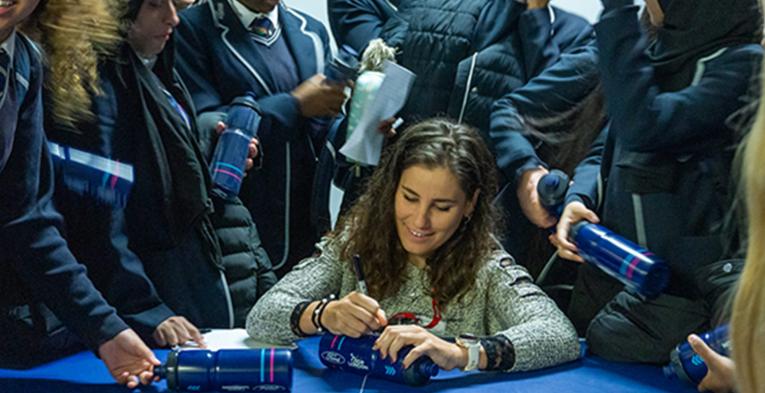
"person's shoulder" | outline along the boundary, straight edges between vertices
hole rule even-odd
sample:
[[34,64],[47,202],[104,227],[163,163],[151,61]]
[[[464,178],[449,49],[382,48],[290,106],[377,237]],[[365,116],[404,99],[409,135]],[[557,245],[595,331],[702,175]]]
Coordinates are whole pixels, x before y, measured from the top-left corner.
[[703,63],[706,68],[713,69],[726,69],[731,66],[738,65],[742,67],[746,67],[751,64],[752,73],[758,68],[763,57],[763,47],[759,44],[749,43],[745,43],[722,48],[699,59],[699,63]]
[[759,44],[755,43],[747,43],[733,46],[726,48],[723,54],[729,56],[751,56],[762,57],[764,52],[763,46]]
[[500,248],[493,251],[486,256],[483,265],[479,271],[478,276],[479,279],[487,279],[495,283],[505,282],[512,284],[520,280],[524,280],[533,281],[532,277],[524,267],[518,264],[513,256],[503,249]]
[[321,31],[326,31],[326,28],[322,22],[307,13],[291,7],[285,5],[280,11],[284,11],[288,15],[292,17],[297,19],[297,22],[301,24],[301,28],[308,31],[312,31],[316,32]]
[[211,12],[216,5],[213,0],[202,0],[186,8],[178,13],[179,16],[182,21],[187,19],[194,20],[208,19],[212,17],[213,13]]
[[567,24],[565,25],[578,26],[584,28],[591,28],[591,24],[588,20],[583,17],[579,15],[554,6],[550,6],[552,11],[554,15],[555,21]]

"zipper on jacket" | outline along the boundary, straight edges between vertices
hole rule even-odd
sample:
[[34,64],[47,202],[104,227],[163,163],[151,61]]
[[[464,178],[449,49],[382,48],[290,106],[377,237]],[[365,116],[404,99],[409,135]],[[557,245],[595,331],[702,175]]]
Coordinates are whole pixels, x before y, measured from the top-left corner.
[[227,283],[225,275],[223,271],[219,271],[221,281],[223,285],[224,292],[227,306],[227,310],[229,318],[229,328],[233,330],[235,321],[234,315],[233,302],[231,298],[229,287]]
[[458,124],[461,124],[463,121],[465,112],[469,97],[473,76],[475,70],[477,59],[478,52],[475,52],[472,57],[468,76],[466,84],[461,108],[460,113],[458,119]]

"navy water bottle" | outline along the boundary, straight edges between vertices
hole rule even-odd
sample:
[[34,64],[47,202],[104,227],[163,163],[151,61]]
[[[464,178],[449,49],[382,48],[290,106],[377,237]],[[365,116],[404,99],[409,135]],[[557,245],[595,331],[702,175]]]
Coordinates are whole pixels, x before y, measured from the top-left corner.
[[235,99],[228,112],[226,122],[227,128],[219,137],[210,167],[212,178],[215,186],[231,196],[235,196],[239,193],[244,176],[250,141],[257,132],[261,121],[261,116],[257,105],[252,97],[246,96]]
[[[698,385],[705,376],[708,370],[707,366],[702,358],[692,350],[692,348],[688,342],[684,342],[676,347],[670,355],[670,363],[663,368],[664,375],[670,378],[679,378],[694,385]],[[730,352],[729,325],[722,325],[711,331],[699,336],[707,345],[717,353],[724,356],[728,356]]]
[[335,83],[345,83],[356,79],[360,66],[358,59],[358,54],[354,49],[347,45],[343,45],[337,54],[328,65],[325,70],[327,81]]
[[579,249],[579,253],[586,261],[595,265],[605,272],[623,283],[628,288],[647,298],[655,298],[665,289],[669,281],[669,267],[663,260],[644,248],[618,235],[604,227],[584,221],[580,221],[572,226],[570,237]]
[[363,375],[370,375],[388,380],[413,386],[421,386],[427,384],[432,377],[438,374],[438,368],[430,358],[424,356],[418,359],[407,369],[402,366],[403,360],[412,348],[411,346],[402,348],[398,353],[396,362],[392,363],[387,359],[381,359],[380,352],[371,348],[379,336],[374,335],[355,338],[325,334],[321,339],[319,347],[320,360],[326,367]]
[[541,177],[537,185],[537,191],[540,202],[545,209],[554,217],[559,218],[564,207],[565,198],[568,188],[569,182],[569,178],[567,174],[560,170],[555,169]]
[[169,353],[166,363],[155,369],[155,375],[167,381],[168,389],[178,391],[215,392],[225,392],[230,391],[241,392],[258,391],[289,392],[292,386],[293,374],[291,351],[287,349],[266,348],[262,349],[223,349],[215,351],[205,350],[174,350]]

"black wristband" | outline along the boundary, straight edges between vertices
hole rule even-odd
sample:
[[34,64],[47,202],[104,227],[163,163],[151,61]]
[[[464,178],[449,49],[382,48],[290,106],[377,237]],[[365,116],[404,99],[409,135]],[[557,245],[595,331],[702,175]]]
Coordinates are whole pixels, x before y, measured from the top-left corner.
[[336,299],[334,294],[332,294],[327,297],[321,299],[319,305],[314,309],[311,321],[319,333],[326,331],[326,327],[322,324],[321,319],[326,308],[328,304]]
[[505,371],[510,370],[515,364],[515,353],[514,346],[510,340],[505,336],[500,334],[479,340],[486,353],[487,357],[487,366],[486,371],[492,371],[496,370]]
[[300,337],[306,337],[309,336],[300,329],[300,320],[302,315],[306,309],[312,302],[310,301],[306,301],[300,303],[296,305],[292,312],[290,319],[290,328],[294,334]]

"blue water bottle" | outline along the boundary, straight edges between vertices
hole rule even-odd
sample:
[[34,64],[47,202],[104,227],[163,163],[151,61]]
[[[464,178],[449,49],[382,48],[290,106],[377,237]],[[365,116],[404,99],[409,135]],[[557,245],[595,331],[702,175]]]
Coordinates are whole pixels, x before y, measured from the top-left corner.
[[245,96],[235,99],[228,112],[226,120],[227,128],[219,137],[210,167],[212,178],[215,186],[231,196],[235,196],[239,193],[244,176],[250,141],[257,134],[261,119],[259,108],[252,97]]
[[565,198],[568,188],[569,182],[569,178],[567,174],[560,170],[555,169],[541,177],[537,185],[537,192],[541,204],[552,216],[558,218],[562,213],[564,206]]
[[338,53],[327,66],[325,70],[327,81],[335,83],[346,83],[355,80],[359,71],[360,65],[358,58],[358,54],[354,49],[347,45],[343,45]]
[[[676,347],[670,355],[670,363],[663,368],[664,375],[669,378],[680,378],[686,382],[698,385],[705,376],[708,370],[707,366],[702,358],[692,350],[692,348],[688,342],[684,342]],[[711,331],[699,336],[710,348],[719,354],[725,356],[729,356],[730,350],[729,325],[722,325]]]
[[256,391],[289,392],[292,386],[293,374],[291,351],[286,349],[266,348],[262,349],[224,349],[215,351],[205,350],[174,350],[169,353],[166,363],[155,369],[155,375],[167,381],[168,389],[178,391],[213,392],[224,392],[228,391],[245,392]]
[[669,281],[669,267],[663,260],[644,248],[626,239],[599,225],[590,223],[586,221],[580,221],[572,226],[570,237],[579,250],[579,254],[588,262],[593,264],[611,276],[624,283],[626,287],[647,298],[655,298],[665,289]]
[[411,346],[402,348],[398,353],[396,362],[392,363],[387,359],[381,359],[379,351],[373,349],[373,345],[379,336],[373,335],[356,338],[326,334],[320,339],[319,352],[321,362],[329,368],[350,372],[362,375],[370,375],[388,380],[413,386],[421,386],[427,384],[432,377],[438,374],[438,368],[429,357],[422,357],[416,360],[409,368],[405,369],[402,364],[405,357],[412,348]]

